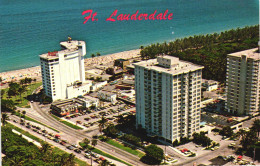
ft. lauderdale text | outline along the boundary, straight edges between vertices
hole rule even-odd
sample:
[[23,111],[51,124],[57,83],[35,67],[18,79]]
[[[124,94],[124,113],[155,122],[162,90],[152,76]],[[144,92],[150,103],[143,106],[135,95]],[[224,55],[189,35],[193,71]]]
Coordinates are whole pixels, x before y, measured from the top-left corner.
[[[149,15],[146,13],[142,13],[138,14],[139,12],[139,10],[137,10],[135,14],[121,14],[117,15],[118,11],[117,8],[106,20],[106,21],[110,21],[115,22],[116,20],[120,21],[137,20],[171,20],[173,16],[173,13],[169,13],[168,15],[168,8],[164,13],[160,13],[156,14],[157,12],[157,10],[153,11],[155,12]],[[93,10],[86,10],[82,12],[82,15],[87,15],[87,16],[83,18],[85,19],[84,24],[90,19],[92,20],[90,21],[98,21],[98,18],[96,18],[97,14],[97,12],[93,13]]]

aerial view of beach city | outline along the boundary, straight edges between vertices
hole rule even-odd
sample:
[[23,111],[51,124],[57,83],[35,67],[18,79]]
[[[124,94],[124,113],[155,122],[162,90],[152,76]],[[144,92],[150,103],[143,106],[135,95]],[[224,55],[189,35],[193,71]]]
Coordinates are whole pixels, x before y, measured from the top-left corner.
[[223,165],[260,165],[260,51],[259,28],[259,0],[140,0],[74,0],[17,1],[4,0],[0,2],[0,58],[1,126],[1,165],[6,166],[140,166],[153,165],[200,166]]

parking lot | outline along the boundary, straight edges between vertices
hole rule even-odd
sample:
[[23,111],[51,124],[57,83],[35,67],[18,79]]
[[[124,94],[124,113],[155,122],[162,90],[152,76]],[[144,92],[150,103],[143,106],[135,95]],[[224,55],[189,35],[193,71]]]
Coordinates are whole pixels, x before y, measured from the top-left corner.
[[124,102],[119,102],[115,105],[111,105],[99,108],[97,108],[93,110],[84,111],[83,113],[76,113],[76,114],[64,117],[62,119],[72,122],[72,123],[81,125],[87,128],[98,125],[98,121],[102,118],[103,115],[106,119],[107,117],[108,122],[112,122],[112,123],[116,121],[116,117],[120,115],[128,115],[133,114],[135,113],[135,109],[134,105],[129,105],[122,103]]

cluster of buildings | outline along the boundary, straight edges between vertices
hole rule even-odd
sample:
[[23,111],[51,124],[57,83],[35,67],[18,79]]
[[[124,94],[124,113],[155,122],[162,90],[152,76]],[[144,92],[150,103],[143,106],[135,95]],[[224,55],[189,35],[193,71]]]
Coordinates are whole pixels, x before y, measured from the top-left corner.
[[[51,97],[55,102],[59,99],[68,99],[64,102],[59,102],[53,103],[52,107],[61,114],[65,114],[66,110],[74,111],[78,111],[78,104],[88,107],[93,105],[98,106],[99,101],[91,99],[84,98],[83,95],[92,91],[98,91],[98,98],[115,103],[118,95],[101,90],[111,79],[111,74],[115,80],[121,73],[126,71],[128,67],[134,70],[135,77],[131,80],[127,80],[127,83],[135,86],[135,93],[130,89],[126,88],[124,96],[131,97],[135,97],[136,107],[136,126],[146,129],[147,133],[152,136],[157,136],[162,140],[173,143],[173,141],[182,137],[190,137],[194,132],[198,132],[200,128],[201,100],[201,90],[203,85],[209,91],[218,89],[217,81],[202,81],[202,72],[203,66],[196,65],[188,62],[182,61],[175,57],[169,56],[161,56],[157,58],[130,64],[128,60],[120,59],[115,61],[115,68],[108,68],[104,67],[100,69],[91,69],[86,72],[86,77],[98,77],[101,75],[107,76],[107,81],[95,84],[90,80],[85,80],[84,56],[86,53],[86,46],[84,41],[73,41],[60,42],[63,50],[40,55],[42,73],[43,87],[47,96]],[[227,62],[226,88],[227,98],[225,109],[229,112],[239,115],[247,115],[259,112],[259,54],[259,49],[251,49],[227,55]],[[83,97],[76,99],[71,99],[82,95]],[[73,107],[67,106],[72,104]]]

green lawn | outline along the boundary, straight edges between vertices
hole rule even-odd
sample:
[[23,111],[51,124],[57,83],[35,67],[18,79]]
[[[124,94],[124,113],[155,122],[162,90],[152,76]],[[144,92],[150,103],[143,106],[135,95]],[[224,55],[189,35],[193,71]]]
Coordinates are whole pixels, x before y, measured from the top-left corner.
[[128,152],[141,158],[142,157],[145,155],[144,153],[138,150],[133,150],[132,148],[124,146],[124,145],[112,139],[108,139],[106,142],[109,144],[119,148]]
[[[129,166],[132,166],[130,164],[113,156],[98,149],[91,147],[93,146],[88,145],[88,148],[92,150],[94,152],[101,155],[112,159],[120,162],[125,164]],[[85,144],[81,142],[79,143],[82,148]]]
[[42,82],[37,82],[39,83],[33,83],[29,85],[28,85],[26,89],[27,89],[26,92],[24,92],[21,96],[21,97],[20,99],[20,95],[12,96],[11,98],[7,98],[7,92],[9,88],[5,89],[3,89],[5,92],[2,98],[4,99],[8,99],[13,100],[16,106],[21,107],[28,107],[29,105],[29,101],[25,98],[29,95],[32,94],[33,91],[37,88],[42,85]]
[[80,127],[69,122],[63,120],[56,116],[52,114],[51,115],[52,117],[66,125],[70,127],[75,129],[79,129],[81,130],[84,129]]
[[[41,144],[45,142],[41,139],[35,136],[30,134],[29,132],[22,130],[22,129],[15,126],[9,123],[7,123],[6,126],[10,127],[25,135],[34,140],[41,143]],[[80,166],[87,166],[88,164],[84,161],[81,160],[77,158],[76,157],[75,162]],[[53,150],[55,150],[53,151],[59,154],[68,153],[56,147],[55,146]]]
[[[48,128],[50,128],[50,129],[59,133],[59,131],[51,127],[40,122],[25,115],[25,120],[28,120],[42,125]],[[21,114],[17,112],[15,112],[15,116],[16,114],[19,118],[21,116],[22,118],[22,114]]]
[[[29,132],[22,130],[22,129],[15,126],[9,123],[7,123],[6,126],[10,127],[25,135],[34,140],[38,142],[43,143],[43,140],[39,139],[41,138],[35,137],[35,136],[30,134]],[[24,128],[26,127],[24,126],[23,126]]]

